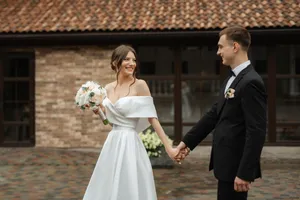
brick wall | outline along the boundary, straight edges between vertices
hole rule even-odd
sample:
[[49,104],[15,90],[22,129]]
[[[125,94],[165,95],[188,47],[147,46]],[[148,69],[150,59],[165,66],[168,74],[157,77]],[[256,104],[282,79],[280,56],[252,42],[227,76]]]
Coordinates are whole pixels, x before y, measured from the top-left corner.
[[35,104],[36,108],[36,118],[35,122],[36,126],[36,146],[41,147],[100,147],[104,142],[111,127],[103,125],[98,116],[94,115],[91,110],[82,111],[77,108],[74,103],[74,97],[79,87],[88,80],[93,80],[104,85],[110,82],[115,78],[114,73],[110,68],[110,58],[113,48],[87,47],[58,47],[54,48],[39,48],[35,49],[36,55],[36,65],[35,84],[36,100]]

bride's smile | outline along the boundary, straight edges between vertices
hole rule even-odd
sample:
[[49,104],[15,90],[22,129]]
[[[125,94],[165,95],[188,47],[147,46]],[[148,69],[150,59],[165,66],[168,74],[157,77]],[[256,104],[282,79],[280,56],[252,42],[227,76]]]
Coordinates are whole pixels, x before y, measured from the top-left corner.
[[121,74],[126,76],[127,75],[133,75],[134,71],[135,73],[136,67],[136,58],[134,54],[130,51],[131,52],[128,52],[127,56],[123,60],[121,64]]

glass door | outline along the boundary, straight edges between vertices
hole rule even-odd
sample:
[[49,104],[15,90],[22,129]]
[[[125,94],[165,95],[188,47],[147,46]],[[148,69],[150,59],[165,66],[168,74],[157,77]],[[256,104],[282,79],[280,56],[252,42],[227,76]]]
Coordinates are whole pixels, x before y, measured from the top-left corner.
[[276,113],[276,141],[281,143],[286,142],[291,143],[300,141],[300,88],[300,45],[276,45],[276,63]]
[[175,78],[174,71],[174,51],[171,47],[167,46],[138,46],[136,48],[138,56],[139,66],[139,70],[138,77],[146,81],[150,90],[152,96],[155,104],[159,120],[161,124],[167,135],[174,140],[175,136],[174,121],[175,110],[174,93],[174,82]]
[[[219,56],[217,56],[217,47],[213,46],[187,46],[184,48],[182,48],[181,53],[182,62],[181,91],[182,101],[181,99],[182,107],[182,115],[183,135],[193,127],[211,107],[213,103],[217,101],[219,97],[219,91],[222,83],[224,79],[227,75],[227,67],[223,66],[221,63]],[[212,136],[210,133],[204,141],[212,141]]]

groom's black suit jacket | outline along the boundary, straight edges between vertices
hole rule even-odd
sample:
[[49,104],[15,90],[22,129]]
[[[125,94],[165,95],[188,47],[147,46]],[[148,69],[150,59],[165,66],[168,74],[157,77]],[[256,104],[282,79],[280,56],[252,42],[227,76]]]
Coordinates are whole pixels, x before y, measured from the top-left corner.
[[214,128],[212,149],[209,170],[214,169],[215,177],[219,180],[233,182],[236,176],[244,180],[253,181],[257,178],[261,177],[260,158],[261,153],[265,139],[266,133],[266,104],[267,104],[265,87],[261,78],[250,64],[236,76],[229,88],[235,89],[234,98],[224,98],[224,91],[229,77],[225,80],[220,92],[219,100],[211,108],[184,137],[183,141],[192,151]]

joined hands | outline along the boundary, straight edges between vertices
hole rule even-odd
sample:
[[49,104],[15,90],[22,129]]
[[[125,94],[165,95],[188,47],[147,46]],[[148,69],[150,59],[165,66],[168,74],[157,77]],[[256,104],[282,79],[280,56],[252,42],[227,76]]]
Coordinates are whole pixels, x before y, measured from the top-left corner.
[[179,142],[181,143],[176,147],[171,149],[172,150],[167,150],[167,152],[170,158],[175,161],[179,164],[181,164],[181,163],[185,158],[185,157],[189,155],[190,151],[190,150],[183,142]]

